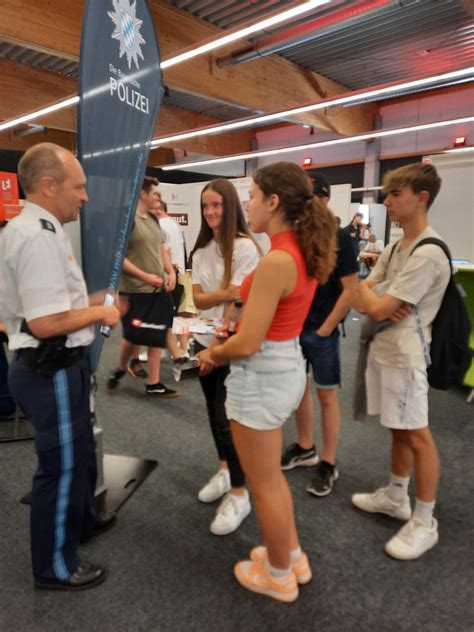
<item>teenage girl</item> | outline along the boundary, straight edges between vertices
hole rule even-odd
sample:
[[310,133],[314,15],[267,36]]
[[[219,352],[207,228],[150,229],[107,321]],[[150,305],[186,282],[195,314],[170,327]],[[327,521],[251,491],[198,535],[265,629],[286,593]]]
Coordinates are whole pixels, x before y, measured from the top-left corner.
[[[259,259],[258,247],[250,235],[235,188],[227,179],[217,179],[206,185],[201,194],[201,228],[192,255],[193,296],[195,305],[200,311],[200,317],[223,318],[240,295],[240,286],[244,277],[256,267]],[[236,530],[251,511],[249,496],[245,486],[245,478],[233,442],[225,409],[226,392],[224,384],[229,368],[225,366],[215,368],[207,374],[200,376],[200,383],[205,396],[210,424],[219,459],[219,470],[199,492],[198,497],[202,502],[212,502],[225,495],[210,526],[211,532],[216,535],[226,535]],[[214,336],[194,335],[197,342],[195,351],[200,351],[215,343]]]
[[325,283],[335,264],[336,238],[336,225],[334,216],[318,198],[313,196],[312,186],[305,172],[295,164],[282,162],[261,168],[254,174],[248,211],[251,230],[256,233],[265,232],[271,239],[271,249],[260,261],[256,270],[244,279],[239,292],[245,305],[239,332],[223,344],[213,346],[199,354],[202,371],[231,362],[230,374],[226,381],[227,392],[226,409],[235,445],[252,494],[265,546],[252,549],[249,560],[239,562],[235,567],[236,578],[244,588],[287,602],[294,601],[298,596],[298,583],[303,584],[311,580],[311,571],[307,557],[301,550],[295,523],[291,493],[281,470],[282,428],[285,421],[298,406],[305,390],[306,378],[305,365],[299,344],[299,337],[318,283]]

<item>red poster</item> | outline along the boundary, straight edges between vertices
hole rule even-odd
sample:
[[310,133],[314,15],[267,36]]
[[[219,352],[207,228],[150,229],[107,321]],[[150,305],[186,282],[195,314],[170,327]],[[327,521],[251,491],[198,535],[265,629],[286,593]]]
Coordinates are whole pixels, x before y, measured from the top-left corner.
[[18,205],[19,201],[19,197],[17,175],[14,173],[4,172],[0,171],[0,204],[7,205]]

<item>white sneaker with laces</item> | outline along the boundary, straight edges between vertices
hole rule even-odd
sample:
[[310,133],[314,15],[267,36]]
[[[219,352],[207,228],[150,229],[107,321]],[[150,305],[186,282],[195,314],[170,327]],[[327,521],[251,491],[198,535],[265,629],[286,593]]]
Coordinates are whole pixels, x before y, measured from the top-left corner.
[[385,552],[392,557],[401,560],[412,560],[418,558],[437,544],[439,538],[438,533],[438,523],[436,519],[432,518],[432,526],[428,527],[417,518],[411,518],[398,532],[395,536],[390,539],[385,545]]
[[220,469],[198,493],[198,498],[201,502],[210,503],[220,498],[231,489],[230,476],[229,471],[225,469]]
[[386,494],[387,488],[385,487],[377,490],[373,493],[360,493],[352,495],[352,502],[354,506],[363,511],[374,513],[382,513],[400,520],[409,520],[412,514],[409,496],[408,495],[401,501],[397,503],[390,499]]
[[226,535],[235,531],[251,511],[251,507],[248,492],[245,490],[245,495],[241,497],[228,493],[218,508],[214,519],[210,526],[210,531],[215,535]]

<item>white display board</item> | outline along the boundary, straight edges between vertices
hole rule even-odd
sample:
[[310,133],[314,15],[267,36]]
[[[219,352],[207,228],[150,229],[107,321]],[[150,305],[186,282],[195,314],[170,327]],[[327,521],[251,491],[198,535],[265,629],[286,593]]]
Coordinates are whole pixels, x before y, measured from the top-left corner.
[[429,220],[431,225],[443,238],[449,245],[453,258],[474,262],[474,151],[456,154],[441,154],[430,157],[432,163],[437,169],[442,181],[441,189],[435,201],[429,211]]
[[348,225],[352,219],[351,208],[351,191],[352,187],[351,184],[342,184],[338,185],[331,185],[331,196],[328,205],[332,212],[341,219],[341,226],[343,227]]

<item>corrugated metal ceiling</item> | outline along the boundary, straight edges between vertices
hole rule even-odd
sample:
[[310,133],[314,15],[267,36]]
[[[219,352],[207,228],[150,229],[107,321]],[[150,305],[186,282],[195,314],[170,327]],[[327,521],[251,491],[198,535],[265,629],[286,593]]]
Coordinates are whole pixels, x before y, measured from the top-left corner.
[[[206,115],[213,118],[224,121],[234,120],[253,113],[246,108],[225,101],[213,99],[203,96],[184,92],[169,88],[164,95],[163,103]],[[20,46],[0,41],[0,57],[20,63],[52,72],[75,80],[78,75],[78,63],[55,56],[45,54]]]
[[[474,25],[465,0],[396,0],[377,7],[369,14],[356,17],[313,33],[311,39],[306,35],[306,40],[278,53],[295,63],[310,69],[354,90],[385,82],[410,79],[466,67],[474,62]],[[181,8],[218,26],[234,27],[249,20],[255,21],[271,10],[288,8],[290,3],[260,0],[243,2],[236,0],[169,0],[170,4]],[[354,2],[334,2],[306,15],[301,19],[273,32],[278,33],[285,29],[345,7],[349,10]],[[267,34],[258,36],[265,40]]]
[[[385,82],[409,79],[465,67],[474,63],[474,24],[467,10],[467,0],[393,0],[369,14],[316,31],[304,42],[297,43],[279,53],[295,63],[310,69],[354,90]],[[232,28],[248,21],[255,21],[278,9],[285,10],[294,3],[281,0],[169,0],[169,4],[185,10],[222,28]],[[163,103],[207,115],[223,121],[232,120],[253,113],[230,102],[219,101],[203,96],[169,89]],[[0,41],[0,58],[5,58],[75,79],[78,73],[78,64],[70,60]],[[335,9],[350,9],[354,0],[335,0],[274,32],[279,32],[329,14]],[[254,38],[254,43],[269,36],[269,32]]]

